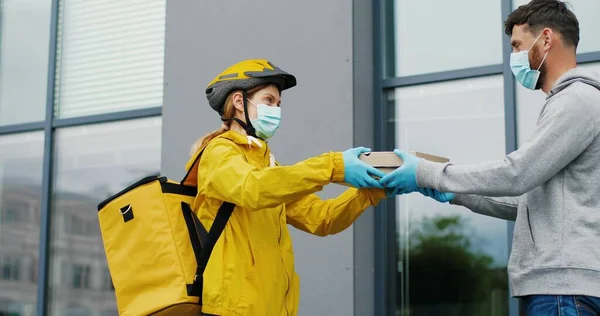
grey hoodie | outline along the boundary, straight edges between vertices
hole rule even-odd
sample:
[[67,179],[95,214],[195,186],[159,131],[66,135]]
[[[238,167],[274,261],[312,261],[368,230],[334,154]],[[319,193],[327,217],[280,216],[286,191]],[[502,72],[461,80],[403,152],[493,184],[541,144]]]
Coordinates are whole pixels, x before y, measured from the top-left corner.
[[532,137],[518,149],[501,160],[472,165],[442,164],[424,161],[417,167],[417,181],[419,186],[434,188],[443,192],[457,193],[452,203],[464,206],[477,213],[516,221],[508,270],[512,296],[519,296],[539,294],[600,296],[600,136],[600,79],[597,74],[577,67],[569,71],[559,78],[548,95]]

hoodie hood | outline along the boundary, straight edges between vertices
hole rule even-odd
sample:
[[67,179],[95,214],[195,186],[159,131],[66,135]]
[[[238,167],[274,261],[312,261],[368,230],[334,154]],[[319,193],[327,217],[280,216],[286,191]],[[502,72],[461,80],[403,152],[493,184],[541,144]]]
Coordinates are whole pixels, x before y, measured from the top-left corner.
[[567,87],[576,82],[581,82],[593,86],[599,90],[600,90],[600,74],[590,70],[581,67],[577,67],[568,71],[561,76],[556,82],[553,87],[548,94],[547,99],[552,97]]

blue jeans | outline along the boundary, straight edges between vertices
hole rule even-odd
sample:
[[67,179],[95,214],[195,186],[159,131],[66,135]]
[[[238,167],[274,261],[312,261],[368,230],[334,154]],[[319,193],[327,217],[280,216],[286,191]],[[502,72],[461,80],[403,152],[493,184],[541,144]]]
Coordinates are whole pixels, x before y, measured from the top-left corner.
[[596,316],[600,315],[600,298],[588,296],[554,295],[535,295],[531,296],[521,297],[527,316]]

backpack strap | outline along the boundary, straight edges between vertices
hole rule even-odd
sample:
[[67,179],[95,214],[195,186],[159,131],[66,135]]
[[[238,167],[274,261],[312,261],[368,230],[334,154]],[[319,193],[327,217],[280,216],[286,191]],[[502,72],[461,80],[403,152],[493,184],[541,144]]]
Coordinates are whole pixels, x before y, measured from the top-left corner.
[[[188,285],[188,295],[193,296],[198,296],[199,300],[198,304],[202,306],[203,279],[203,275],[215,245],[223,231],[236,205],[229,202],[223,202],[220,207],[208,233],[188,204],[183,202],[182,207],[185,213],[188,208],[193,221],[193,228],[188,225],[188,229],[192,228],[198,238],[195,242],[192,237],[192,246],[196,255],[197,267],[193,283],[194,284]],[[193,161],[181,182],[181,185],[192,186],[197,187],[197,177],[199,161],[202,154],[207,144],[194,155]],[[198,239],[200,242],[198,245]]]
[[223,202],[212,225],[202,246],[199,258],[197,256],[197,269],[191,289],[187,292],[191,292],[194,296],[199,295],[199,300],[198,304],[202,305],[203,275],[214,247],[231,215],[235,205],[229,202]]
[[185,175],[181,181],[181,185],[193,186],[196,187],[197,185],[197,179],[198,167],[201,155],[206,147],[206,144],[205,147],[200,149],[195,155],[193,161]]
[[[198,167],[201,156],[206,148],[210,142],[199,149],[194,155],[192,159],[190,159],[186,165],[187,171],[185,175],[181,181],[181,185],[192,186],[196,187],[197,185]],[[227,137],[220,135],[214,139],[225,139],[230,141],[234,143],[233,140]]]

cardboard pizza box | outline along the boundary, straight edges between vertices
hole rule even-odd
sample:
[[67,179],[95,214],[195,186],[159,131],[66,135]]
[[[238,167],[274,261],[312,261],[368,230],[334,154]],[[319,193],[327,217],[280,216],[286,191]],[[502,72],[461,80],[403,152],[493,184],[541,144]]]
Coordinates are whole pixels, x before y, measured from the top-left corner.
[[[396,155],[393,151],[380,151],[378,152],[373,152],[359,155],[359,159],[385,173],[389,173],[401,166],[403,162],[401,158]],[[444,163],[449,162],[448,158],[420,152],[410,151],[409,153],[421,158],[434,162]]]

